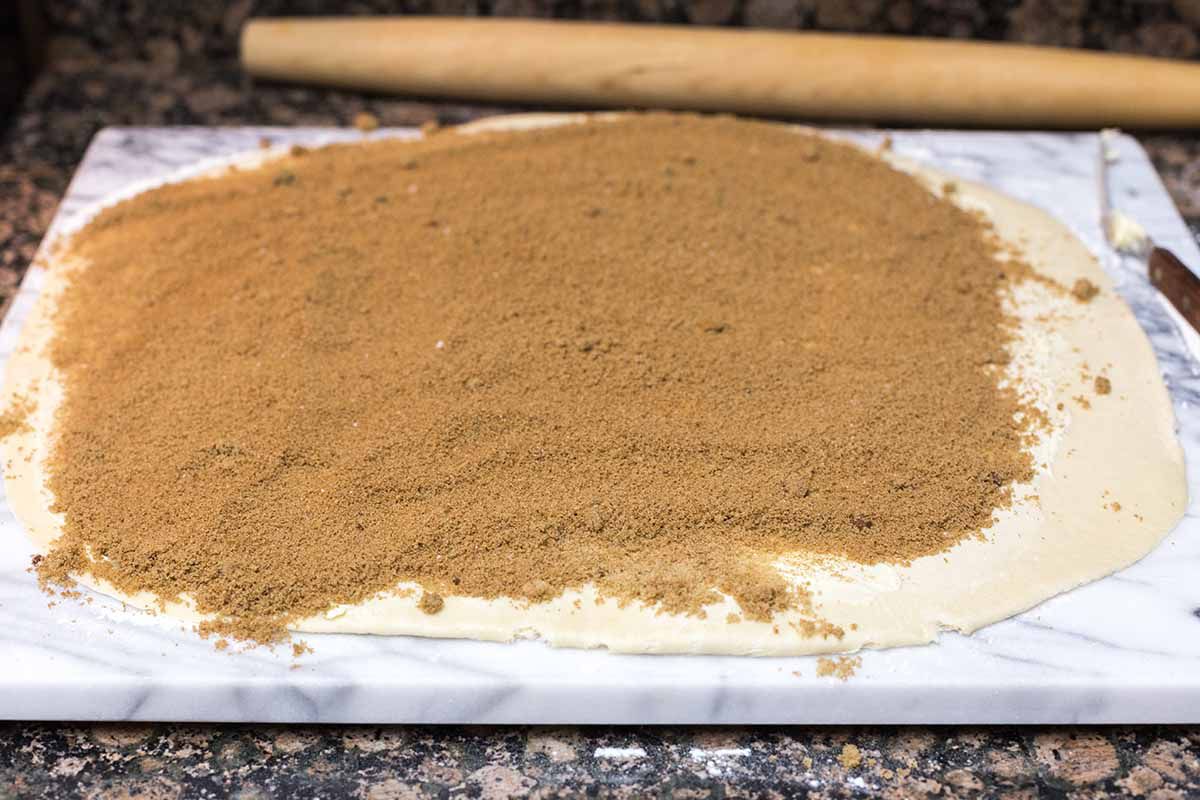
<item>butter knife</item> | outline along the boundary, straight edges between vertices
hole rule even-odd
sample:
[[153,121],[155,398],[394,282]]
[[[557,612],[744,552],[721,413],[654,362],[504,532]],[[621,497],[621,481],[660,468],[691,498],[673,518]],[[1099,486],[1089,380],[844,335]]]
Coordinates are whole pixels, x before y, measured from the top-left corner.
[[1098,156],[1099,205],[1101,226],[1107,243],[1115,251],[1139,257],[1145,260],[1150,283],[1164,296],[1193,328],[1200,332],[1200,278],[1191,270],[1169,249],[1156,245],[1140,226],[1122,213],[1111,208],[1108,189],[1107,168],[1110,156],[1107,140],[1112,134],[1108,131],[1102,131],[1099,137]]

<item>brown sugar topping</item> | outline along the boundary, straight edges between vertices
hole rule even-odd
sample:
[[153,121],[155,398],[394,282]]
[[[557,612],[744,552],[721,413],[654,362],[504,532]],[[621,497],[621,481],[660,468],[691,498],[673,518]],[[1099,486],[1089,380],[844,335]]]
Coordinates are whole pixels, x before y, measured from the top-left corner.
[[15,434],[30,431],[29,417],[34,412],[36,405],[32,398],[23,394],[14,395],[11,405],[0,414],[0,438],[4,438]]
[[1071,291],[1077,300],[1085,303],[1090,301],[1099,294],[1100,290],[1094,283],[1085,278],[1080,278],[1074,284]]
[[353,120],[354,127],[363,132],[371,132],[379,128],[379,121],[376,116],[368,112],[361,112],[356,114]]
[[817,661],[817,669],[816,673],[818,677],[834,677],[844,682],[855,675],[862,662],[861,656],[838,656],[836,657],[820,657]]
[[998,385],[1015,324],[1001,307],[1004,290],[1022,274],[1019,263],[997,268],[996,241],[985,223],[864,152],[767,123],[655,113],[519,134],[441,135],[422,142],[387,141],[317,149],[255,169],[155,189],[106,210],[74,239],[73,250],[87,261],[62,298],[52,357],[67,386],[49,472],[65,532],[39,570],[51,582],[86,569],[124,590],[193,596],[200,610],[219,615],[216,631],[268,639],[287,621],[363,600],[404,580],[422,585],[422,609],[449,595],[545,600],[592,582],[605,597],[694,614],[725,591],[756,621],[784,608],[811,610],[811,600],[766,565],[779,554],[809,552],[867,562],[901,562],[937,553],[980,531],[1031,471],[1015,391]]
[[444,600],[442,596],[438,594],[429,592],[423,592],[418,602],[418,608],[425,613],[431,615],[439,613],[444,608]]

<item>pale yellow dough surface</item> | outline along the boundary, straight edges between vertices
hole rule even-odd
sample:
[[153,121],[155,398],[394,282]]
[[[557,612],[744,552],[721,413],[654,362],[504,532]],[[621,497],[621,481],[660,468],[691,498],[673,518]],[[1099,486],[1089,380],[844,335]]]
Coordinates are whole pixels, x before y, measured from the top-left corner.
[[[738,607],[728,599],[701,618],[657,614],[653,608],[599,601],[590,587],[541,604],[447,596],[443,611],[432,616],[417,610],[419,591],[384,594],[357,606],[338,607],[293,625],[295,631],[413,635],[494,640],[535,637],[563,647],[604,647],[619,652],[777,655],[819,653],[928,643],[946,628],[968,633],[1135,562],[1152,550],[1183,514],[1187,493],[1182,452],[1175,436],[1172,409],[1148,340],[1100,267],[1082,243],[1049,214],[980,186],[957,181],[953,201],[987,214],[1002,238],[1018,247],[1036,270],[1069,286],[1083,276],[1101,288],[1099,296],[1085,305],[1030,281],[1023,285],[1015,310],[1023,321],[1008,376],[1047,412],[1055,428],[1034,453],[1041,466],[1032,484],[1018,488],[1015,507],[1000,514],[984,540],[967,540],[941,555],[923,558],[906,567],[797,560],[777,564],[784,572],[810,584],[819,618],[846,629],[843,639],[804,636],[795,624],[807,620],[790,611],[769,623],[725,621]],[[38,549],[45,551],[62,528],[45,485],[44,463],[62,388],[44,352],[53,332],[53,311],[67,271],[86,267],[62,262],[30,269],[43,272],[44,291],[23,330],[20,345],[8,364],[0,407],[10,407],[18,394],[37,399],[30,430],[2,441],[6,491],[11,505]],[[458,133],[579,122],[582,115],[521,115],[464,126]],[[884,155],[891,163],[918,176],[936,192],[952,177]],[[84,575],[81,583],[138,607],[157,608],[157,599],[149,595],[129,597]],[[1083,364],[1112,380],[1113,393],[1099,397],[1080,376]],[[166,612],[190,621],[201,619],[187,604],[169,604]],[[249,167],[270,155],[255,154],[235,162]],[[1091,402],[1087,411],[1073,398],[1080,396]]]

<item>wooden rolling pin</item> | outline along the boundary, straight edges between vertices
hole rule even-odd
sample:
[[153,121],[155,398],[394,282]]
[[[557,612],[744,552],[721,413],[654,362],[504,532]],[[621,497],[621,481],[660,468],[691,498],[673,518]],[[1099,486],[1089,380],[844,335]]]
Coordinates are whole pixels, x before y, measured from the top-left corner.
[[1111,126],[1147,128],[1200,127],[1200,64],[1152,58],[1017,45],[906,38],[674,26],[419,17],[255,19],[243,27],[241,45],[244,68],[258,77],[413,95],[590,107],[651,107],[733,112],[786,117],[978,126],[1084,128]]

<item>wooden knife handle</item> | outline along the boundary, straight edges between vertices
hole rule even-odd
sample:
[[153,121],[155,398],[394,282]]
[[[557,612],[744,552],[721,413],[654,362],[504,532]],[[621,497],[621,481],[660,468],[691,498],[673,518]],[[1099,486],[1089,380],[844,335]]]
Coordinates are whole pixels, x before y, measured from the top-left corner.
[[1027,127],[1200,127],[1200,63],[1019,45],[907,38],[675,26],[488,19],[384,17],[365,18],[254,19],[241,32],[242,61],[247,71],[260,77],[414,95],[591,107],[658,107],[830,119]]
[[1156,246],[1150,253],[1148,264],[1149,277],[1152,284],[1165,296],[1192,327],[1200,331],[1200,279],[1169,250]]

